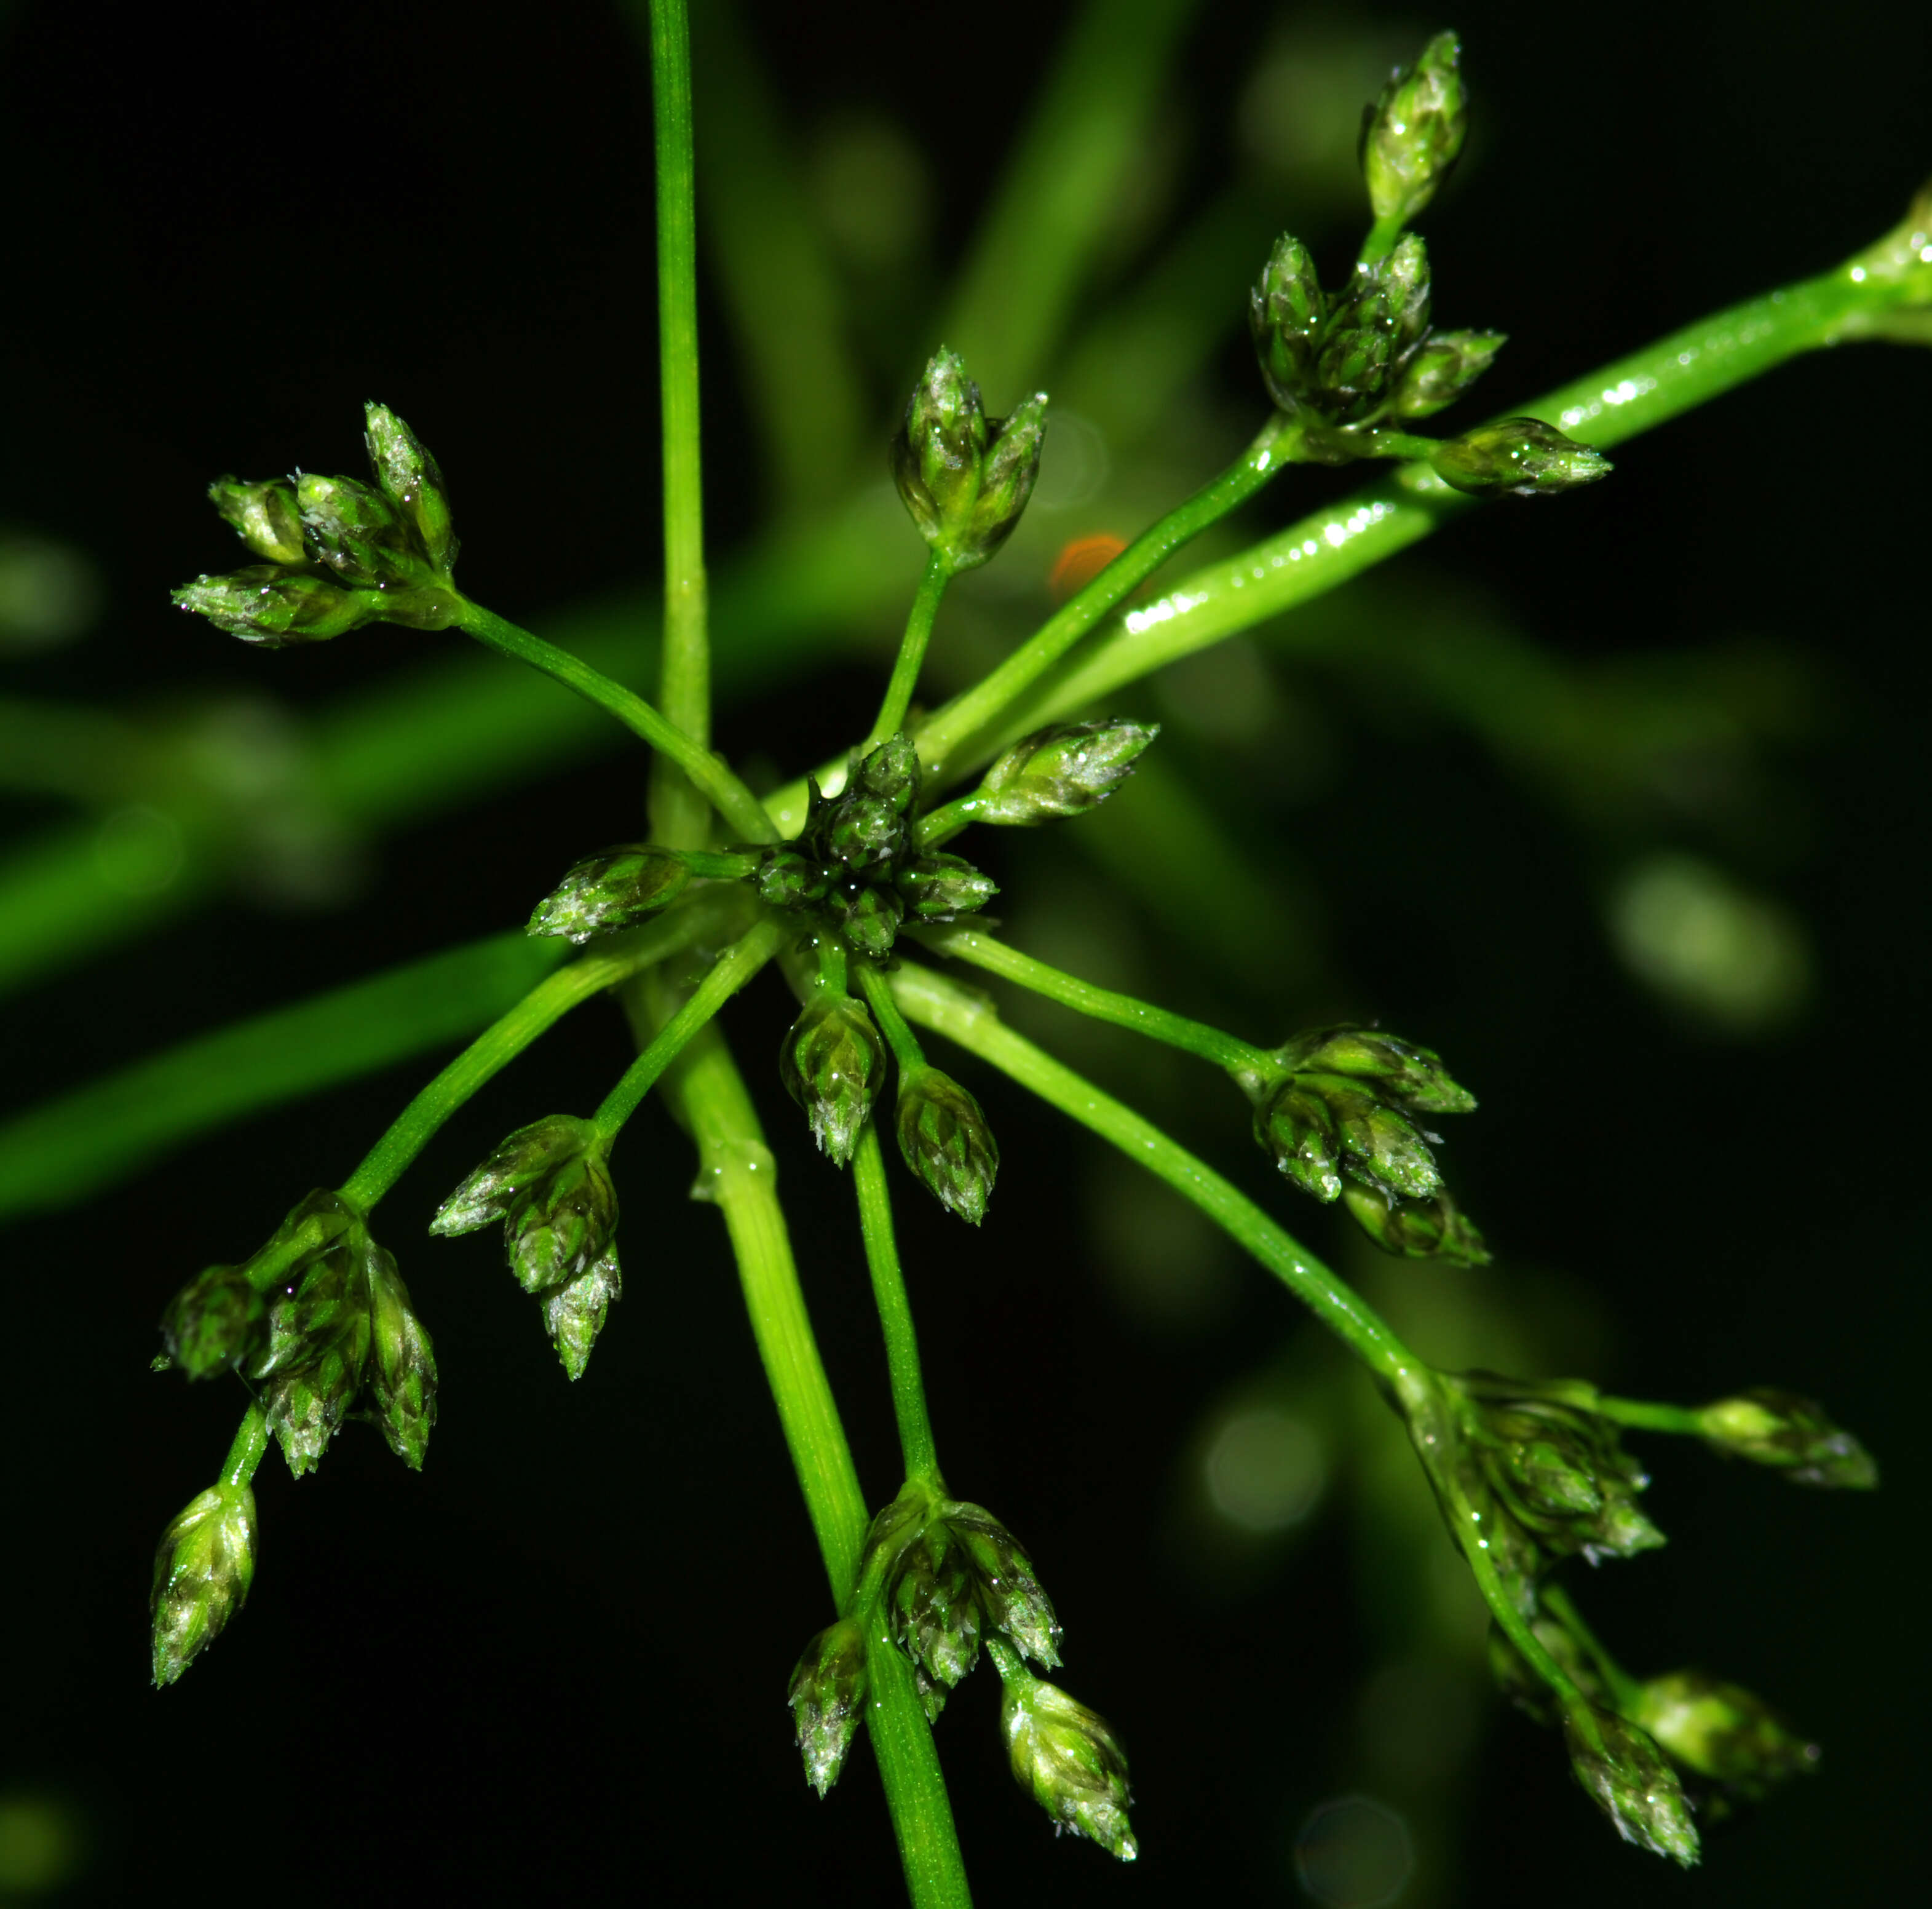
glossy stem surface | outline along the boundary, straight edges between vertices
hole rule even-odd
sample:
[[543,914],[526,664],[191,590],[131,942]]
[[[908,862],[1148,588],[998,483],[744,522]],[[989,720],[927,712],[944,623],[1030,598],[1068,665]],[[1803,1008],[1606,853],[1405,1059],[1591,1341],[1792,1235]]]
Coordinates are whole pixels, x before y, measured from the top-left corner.
[[907,1477],[936,1482],[939,1477],[914,1324],[897,1250],[886,1170],[876,1118],[866,1121],[852,1160],[852,1172],[866,1256],[886,1350],[890,1379]]
[[1598,1396],[1593,1409],[1618,1424],[1633,1428],[1680,1435],[1703,1436],[1702,1414],[1699,1409],[1616,1397]]
[[[726,1223],[756,1342],[827,1574],[834,1608],[844,1609],[853,1587],[868,1514],[803,1301],[770,1155],[748,1091],[718,1028],[702,1029],[668,1070],[666,1091],[680,1109],[698,1148],[704,1196],[717,1204]],[[870,1691],[866,1717],[894,1826],[910,1897],[916,1909],[966,1909],[971,1898],[944,1781],[908,1662],[886,1635],[884,1614],[874,1611],[866,1637]]]
[[903,724],[914,693],[940,602],[952,573],[936,550],[931,554],[917,588],[882,704],[863,747],[868,750],[894,735]]
[[[724,761],[643,698],[571,654],[473,603],[466,602],[457,627],[493,650],[535,668],[604,709],[676,765],[741,838],[761,842],[776,839],[776,830],[758,800]],[[695,846],[694,842],[677,842],[661,836],[668,846]]]
[[[710,676],[704,538],[697,298],[693,117],[686,0],[650,0],[654,136],[664,544],[664,608],[658,701],[667,719],[702,749],[710,743]],[[704,798],[715,799],[680,762],[674,769],[662,753],[653,769],[650,803],[653,835],[668,846],[701,845],[708,830]]]
[[221,1466],[220,1482],[232,1490],[249,1484],[267,1449],[269,1436],[263,1407],[252,1403],[244,1413]]
[[630,1065],[593,1115],[595,1125],[607,1139],[614,1137],[683,1047],[776,953],[789,931],[777,917],[767,915],[720,954],[688,998]]
[[957,925],[912,928],[904,931],[932,951],[969,963],[1085,1015],[1127,1029],[1189,1052],[1223,1068],[1266,1071],[1270,1058],[1264,1051],[1224,1032],[1130,996],[1102,989],[1015,949],[981,931]]

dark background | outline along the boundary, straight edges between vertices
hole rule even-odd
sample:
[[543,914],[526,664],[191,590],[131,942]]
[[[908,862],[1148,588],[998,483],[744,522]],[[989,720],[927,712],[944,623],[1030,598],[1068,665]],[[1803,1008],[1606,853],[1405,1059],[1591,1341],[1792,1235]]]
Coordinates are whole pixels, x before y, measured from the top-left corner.
[[[1907,1850],[1922,1793],[1912,1520],[1922,1496],[1921,780],[1932,358],[1881,347],[1817,355],[1644,438],[1607,485],[1558,505],[1478,515],[1374,578],[1299,668],[1264,641],[1247,653],[1285,714],[1238,748],[1165,690],[1174,762],[1213,791],[1258,867],[1288,896],[1283,944],[1203,969],[1171,932],[1138,933],[1102,870],[1061,844],[998,842],[986,852],[1010,898],[1036,884],[1036,946],[1099,948],[1132,931],[1131,973],[1258,1038],[1333,1013],[1377,1015],[1448,1055],[1485,1110],[1449,1154],[1501,1252],[1492,1272],[1361,1266],[1343,1221],[1290,1207],[1247,1148],[1238,1109],[1126,1039],[1027,1020],[1269,1200],[1446,1361],[1586,1368],[1616,1390],[1694,1400],[1736,1385],[1786,1384],[1828,1401],[1880,1454],[1884,1496],[1812,1497],[1676,1448],[1647,1446],[1667,1550],[1580,1587],[1611,1640],[1643,1670],[1698,1661],[1767,1694],[1826,1744],[1822,1773],[1710,1844],[1685,1877],[1616,1843],[1552,1740],[1484,1691],[1406,1488],[1342,1454],[1384,1440],[1366,1388],[1263,1280],[1183,1226],[1165,1257],[1121,1181],[1058,1122],[996,1082],[1000,1193],[979,1240],[909,1196],[900,1203],[941,1450],[954,1487],[1026,1538],[1069,1629],[1067,1683],[1118,1722],[1134,1758],[1143,1858],[1118,1873],[1012,1790],[989,1673],[962,1688],[938,1735],[970,1871],[982,1901],[1295,1898],[1293,1850],[1311,1811],[1366,1793],[1403,1816],[1415,1844],[1410,1902],[1876,1901],[1918,1866]],[[196,1266],[242,1256],[310,1185],[343,1175],[424,1074],[421,1064],[196,1145],[79,1208],[8,1234],[8,1655],[0,1792],[67,1825],[75,1901],[272,1889],[282,1898],[894,1899],[896,1863],[864,1754],[824,1804],[800,1780],[782,1703],[799,1644],[830,1614],[714,1215],[685,1199],[688,1152],[658,1110],[627,1137],[624,1298],[581,1384],[566,1387],[490,1242],[410,1244],[438,1198],[505,1130],[554,1106],[588,1107],[621,1063],[614,1013],[588,1008],[491,1085],[384,1208],[445,1374],[435,1451],[422,1478],[352,1430],[298,1490],[271,1457],[258,1480],[262,1562],[232,1633],[176,1689],[147,1688],[143,1599],[152,1537],[212,1472],[238,1400],[145,1373],[167,1293]],[[354,469],[358,405],[394,403],[452,476],[472,592],[542,629],[544,611],[649,580],[657,550],[648,80],[615,9],[20,7],[0,39],[12,292],[0,313],[9,410],[0,516],[86,553],[101,594],[87,633],[6,663],[8,692],[136,708],[187,693],[280,698],[298,712],[410,666],[427,639],[374,632],[281,657],[251,653],[176,616],[165,588],[230,560],[201,494],[220,470]],[[1430,215],[1448,323],[1496,324],[1514,341],[1485,391],[1498,406],[1771,284],[1826,268],[1898,218],[1932,161],[1918,11],[1462,8],[1479,128],[1464,173]],[[514,923],[573,854],[635,828],[635,755],[600,754],[463,812],[355,845],[337,906],[260,906],[237,887],[145,940],[38,981],[8,1008],[9,1109],[241,1013]],[[932,338],[929,290],[963,253],[1066,19],[1064,7],[745,10],[788,136],[820,155],[854,126],[895,128],[922,158],[925,196],[895,259],[850,266],[880,439]],[[1158,119],[1161,184],[1093,296],[1126,286],[1230,176],[1262,207],[1217,350],[1185,393],[1191,434],[1164,467],[1157,444],[1131,467],[1178,497],[1244,441],[1260,416],[1238,316],[1246,276],[1298,205],[1238,105],[1282,44],[1411,47],[1432,17],[1210,7],[1182,42]],[[1486,747],[1397,666],[1351,663],[1348,621],[1504,626],[1586,683],[1640,656],[1661,679],[1726,658],[1742,712],[1683,762],[1691,795],[1640,800]],[[1742,1034],[1646,989],[1604,928],[1611,894],[1645,858],[1690,852],[1770,899],[1809,948],[1810,981]],[[731,1022],[784,1171],[814,1319],[867,1490],[896,1484],[890,1411],[845,1188],[812,1157],[765,1057],[787,1016],[768,978]],[[1283,1401],[1318,1431],[1334,1488],[1292,1540],[1251,1544],[1208,1522],[1201,1454],[1244,1400]],[[864,719],[874,677],[848,665],[725,711],[719,734],[793,770]],[[764,506],[731,335],[708,305],[707,506],[721,570]],[[1328,495],[1320,473],[1254,507],[1255,535]],[[0,821],[24,842],[67,812],[11,794]]]

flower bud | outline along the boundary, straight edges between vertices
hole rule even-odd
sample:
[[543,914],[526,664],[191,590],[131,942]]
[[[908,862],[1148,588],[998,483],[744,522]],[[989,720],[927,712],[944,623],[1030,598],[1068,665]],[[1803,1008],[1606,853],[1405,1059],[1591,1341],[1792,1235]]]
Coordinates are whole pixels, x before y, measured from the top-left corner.
[[1312,1072],[1348,1076],[1372,1087],[1380,1097],[1419,1112],[1454,1113],[1474,1110],[1475,1097],[1450,1077],[1436,1052],[1376,1029],[1344,1025],[1313,1030],[1287,1042],[1270,1058],[1287,1073]]
[[368,1374],[379,1426],[390,1448],[412,1469],[420,1470],[436,1415],[437,1370],[432,1343],[413,1308],[392,1254],[370,1243],[366,1262],[370,1298],[371,1343]]
[[300,512],[293,485],[282,479],[248,483],[226,475],[212,484],[208,494],[220,516],[235,530],[254,554],[271,565],[302,566],[309,562]]
[[324,575],[265,564],[218,577],[205,574],[170,593],[172,602],[185,611],[206,617],[219,629],[264,647],[273,648],[328,640],[383,614],[380,605],[365,593],[343,589]]
[[814,839],[827,857],[854,873],[896,859],[905,851],[908,830],[896,803],[854,790],[849,791],[831,805]]
[[939,923],[951,922],[961,914],[976,912],[1000,891],[992,880],[961,857],[934,851],[920,856],[896,874],[894,883],[910,915],[916,920]]
[[202,1492],[166,1527],[156,1553],[151,1602],[153,1679],[157,1688],[173,1683],[245,1601],[255,1570],[255,1504],[249,1485],[224,1482]]
[[982,1223],[999,1166],[997,1142],[975,1097],[950,1076],[928,1064],[902,1073],[896,1110],[896,1127],[900,1149],[907,1164],[944,1207],[976,1226]]
[[462,1235],[505,1217],[516,1196],[554,1172],[559,1166],[596,1143],[596,1131],[593,1123],[571,1115],[550,1116],[514,1131],[442,1202],[428,1229],[442,1237]]
[[978,1586],[970,1558],[944,1519],[936,1518],[902,1552],[886,1588],[886,1603],[894,1639],[915,1666],[920,1694],[929,1721],[936,1720],[947,1694],[974,1667],[979,1655],[981,1622]]
[[832,877],[820,861],[794,848],[783,847],[764,850],[752,881],[760,899],[772,907],[797,911],[823,902],[830,892]]
[[1602,1415],[1547,1397],[1515,1394],[1511,1382],[1488,1374],[1472,1373],[1446,1381],[1456,1397],[1465,1462],[1474,1466],[1502,1508],[1552,1558],[1580,1552],[1594,1562],[1604,1555],[1627,1556],[1664,1544],[1664,1535],[1637,1507],[1636,1496],[1649,1483],[1640,1466],[1621,1448],[1616,1424]]
[[536,906],[525,931],[531,935],[563,936],[579,944],[593,935],[624,929],[662,909],[682,894],[694,878],[688,865],[675,851],[641,844],[620,845],[584,858],[572,866],[559,884]]
[[1273,1158],[1280,1170],[1303,1190],[1324,1202],[1334,1201],[1343,1190],[1336,1166],[1337,1140],[1334,1122],[1325,1100],[1290,1077],[1256,1107],[1253,1129],[1257,1143]]
[[547,1175],[514,1197],[505,1217],[507,1262],[525,1290],[535,1295],[579,1278],[611,1250],[619,1220],[619,1205],[608,1167],[608,1150],[600,1137],[560,1161]]
[[836,917],[838,926],[855,953],[874,960],[882,960],[891,953],[904,911],[904,903],[893,890],[869,884],[860,885]]
[[1375,102],[1365,109],[1359,155],[1373,213],[1378,222],[1406,225],[1426,207],[1453,168],[1462,150],[1467,125],[1467,95],[1458,70],[1460,47],[1454,34],[1444,32],[1432,38],[1412,69],[1396,71]]
[[807,1778],[822,1798],[838,1778],[862,1715],[868,1684],[863,1635],[858,1622],[848,1617],[820,1632],[808,1643],[791,1677],[788,1702],[794,1712],[797,1741]]
[[434,570],[446,577],[455,560],[458,549],[442,475],[436,461],[400,417],[384,406],[372,402],[365,406],[365,441],[371,467],[382,491],[400,508],[418,546]]
[[1343,1202],[1352,1217],[1375,1243],[1391,1254],[1413,1258],[1440,1257],[1456,1265],[1472,1266],[1488,1264],[1491,1256],[1480,1230],[1460,1211],[1446,1190],[1424,1202],[1393,1198],[1382,1190],[1351,1181],[1341,1188]]
[[1693,1670],[1686,1670],[1650,1679],[1642,1686],[1635,1718],[1679,1766],[1720,1784],[1729,1796],[1744,1801],[1759,1801],[1772,1787],[1816,1767],[1820,1748],[1794,1731],[1754,1693]]
[[1613,467],[1601,452],[1534,419],[1519,416],[1486,425],[1444,443],[1430,459],[1432,468],[1450,486],[1472,495],[1547,496],[1600,479]]
[[401,506],[382,492],[349,478],[304,472],[296,481],[296,494],[309,545],[317,558],[346,584],[364,588],[428,584],[436,580]]
[[1307,248],[1291,234],[1280,235],[1250,297],[1250,331],[1264,382],[1277,408],[1292,413],[1303,408],[1313,393],[1315,360],[1328,317],[1328,304]]
[[1699,1859],[1699,1841],[1681,1782],[1668,1760],[1648,1733],[1607,1708],[1591,1705],[1586,1715],[1572,1711],[1565,1718],[1566,1739],[1576,1778],[1608,1816],[1622,1838],[1656,1854],[1670,1856],[1687,1868]]
[[1442,1190],[1442,1180],[1432,1154],[1422,1134],[1402,1113],[1384,1104],[1371,1090],[1340,1075],[1304,1072],[1291,1077],[1299,1088],[1325,1103],[1344,1160],[1344,1171],[1366,1186],[1412,1200],[1432,1199]]
[[266,1302],[239,1267],[218,1265],[208,1268],[184,1285],[169,1303],[160,1325],[170,1361],[192,1379],[206,1378],[232,1369],[258,1353],[266,1334]]
[[962,359],[941,347],[909,398],[901,427],[890,448],[893,475],[902,501],[923,535],[954,573],[986,563],[1017,526],[1036,477],[1044,431],[1046,401],[1043,394],[1030,398],[1004,420],[988,420],[978,388],[966,374]]
[[1396,307],[1389,287],[1375,268],[1358,268],[1348,288],[1338,295],[1315,363],[1316,408],[1330,421],[1343,425],[1369,422],[1380,410],[1390,383],[1397,344]]
[[896,818],[903,818],[910,814],[917,804],[922,771],[916,748],[908,734],[902,731],[879,745],[856,764],[849,781],[848,793],[885,803]]
[[577,1277],[548,1289],[539,1295],[547,1330],[571,1380],[580,1379],[607,1319],[609,1306],[622,1297],[622,1286],[617,1253],[614,1247]]
[[806,1114],[820,1150],[841,1166],[848,1163],[885,1078],[886,1059],[884,1043],[865,1005],[849,995],[820,991],[808,1001],[784,1038],[780,1052],[781,1073],[788,1091]]
[[1015,1778],[1061,1827],[1091,1838],[1120,1860],[1133,1860],[1138,1851],[1126,1810],[1130,1799],[1126,1758],[1117,1737],[1103,1719],[1055,1685],[1020,1671],[1005,1681],[1000,1723]]
[[1014,743],[988,770],[976,794],[974,820],[999,824],[1024,825],[1085,813],[1116,792],[1130,776],[1136,759],[1159,734],[1159,725],[1116,720],[1051,726]]
[[1431,279],[1425,243],[1418,234],[1406,233],[1390,253],[1372,269],[1386,297],[1393,331],[1392,353],[1399,363],[1403,363],[1427,332],[1431,299]]
[[1399,376],[1394,394],[1394,409],[1398,417],[1420,419],[1435,414],[1460,398],[1490,367],[1507,338],[1496,332],[1462,330],[1432,332],[1408,360]]
[[1780,1469],[1794,1482],[1827,1488],[1870,1489],[1879,1482],[1876,1463],[1855,1436],[1836,1426],[1815,1402],[1775,1388],[1755,1388],[1705,1406],[1699,1415],[1699,1429],[1706,1440],[1724,1454]]
[[938,1515],[973,1571],[986,1622],[1005,1635],[1018,1651],[1047,1667],[1057,1667],[1060,1661],[1056,1643],[1062,1630],[1051,1601],[1036,1577],[1031,1563],[1006,1528],[983,1506],[950,1500],[940,1507]]

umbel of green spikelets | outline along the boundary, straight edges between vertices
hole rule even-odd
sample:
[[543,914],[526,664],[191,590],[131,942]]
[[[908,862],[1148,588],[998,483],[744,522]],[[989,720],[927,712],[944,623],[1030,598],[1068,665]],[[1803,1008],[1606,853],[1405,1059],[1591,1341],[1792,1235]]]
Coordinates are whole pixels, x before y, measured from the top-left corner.
[[1252,1104],[1254,1138],[1290,1183],[1324,1203],[1340,1200],[1369,1236],[1388,1252],[1411,1257],[1439,1256],[1460,1265],[1484,1264],[1490,1256],[1480,1232],[1458,1209],[1444,1184],[1432,1148],[1441,1140],[1417,1118],[1474,1111],[1475,1097],[1450,1076],[1436,1052],[1378,1029],[1341,1024],[1305,1032],[1274,1052],[1264,1067],[1234,1070]]
[[569,1115],[553,1115],[509,1135],[444,1201],[430,1229],[444,1236],[461,1235],[501,1220],[508,1264],[520,1285],[540,1303],[547,1331],[571,1379],[581,1378],[612,1304],[622,1296],[616,1238],[620,1209],[608,1168],[609,1139],[592,1122]]
[[249,641],[270,648],[324,641],[378,620],[433,631],[455,622],[464,603],[450,577],[458,550],[442,476],[435,461],[400,416],[374,402],[365,407],[365,441],[374,483],[313,473],[251,482],[223,476],[209,488],[216,508],[260,563],[224,575],[202,575],[172,593],[176,605]]
[[1334,464],[1373,456],[1425,457],[1444,482],[1470,494],[1550,495],[1604,476],[1610,467],[1601,455],[1535,419],[1504,419],[1446,441],[1417,437],[1405,428],[1450,406],[1488,369],[1506,340],[1495,331],[1440,329],[1432,323],[1432,277],[1424,242],[1407,227],[1430,202],[1456,163],[1466,135],[1468,103],[1456,35],[1445,32],[1433,38],[1412,68],[1397,71],[1365,112],[1360,155],[1375,224],[1348,280],[1339,290],[1325,291],[1309,248],[1291,233],[1279,238],[1250,296],[1250,325],[1262,376],[1273,401],[1297,426],[1295,456]]
[[[1451,1528],[1480,1531],[1486,1558],[1531,1638],[1568,1686],[1561,1691],[1499,1625],[1491,1630],[1491,1664],[1503,1691],[1538,1722],[1563,1727],[1574,1774],[1625,1839],[1688,1865],[1698,1859],[1693,1806],[1716,1818],[1816,1765],[1820,1751],[1750,1692],[1692,1669],[1640,1681],[1618,1669],[1552,1586],[1566,1559],[1630,1556],[1664,1541],[1636,1500],[1647,1482],[1594,1386],[1580,1380],[1525,1381],[1472,1372],[1433,1374],[1435,1408],[1411,1419],[1412,1436]],[[1877,1472],[1864,1449],[1809,1400],[1762,1391],[1721,1400],[1690,1415],[1714,1448],[1815,1485],[1869,1489]]]
[[437,1375],[433,1347],[391,1255],[373,1240],[362,1211],[336,1191],[318,1189],[298,1204],[261,1250],[240,1267],[212,1266],[190,1281],[171,1300],[161,1324],[166,1349],[158,1365],[179,1368],[192,1380],[234,1371],[254,1383],[268,1422],[296,1476],[314,1469],[337,1430],[362,1403],[393,1450],[414,1469],[420,1469],[436,1416]]
[[868,1684],[863,1640],[878,1622],[910,1662],[928,1721],[937,1721],[950,1693],[985,1653],[993,1662],[1004,1685],[1000,1727],[1016,1778],[1061,1827],[1094,1840],[1121,1860],[1133,1860],[1138,1847],[1128,1819],[1128,1763],[1116,1736],[1098,1715],[1025,1667],[1028,1658],[1048,1669],[1058,1666],[1059,1619],[1027,1556],[1002,1523],[984,1508],[950,1498],[938,1480],[912,1481],[873,1520],[861,1554],[856,1589],[840,1620],[809,1640],[792,1675],[789,1696],[805,1776],[822,1796],[838,1779],[864,1713]]

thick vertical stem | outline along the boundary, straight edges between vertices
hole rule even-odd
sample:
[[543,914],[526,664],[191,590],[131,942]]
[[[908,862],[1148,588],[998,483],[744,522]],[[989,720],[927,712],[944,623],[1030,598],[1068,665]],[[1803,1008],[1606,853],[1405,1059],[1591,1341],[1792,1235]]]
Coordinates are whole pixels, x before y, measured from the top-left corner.
[[[663,437],[665,608],[658,702],[667,719],[700,745],[709,746],[710,670],[704,549],[696,293],[693,130],[686,0],[650,0],[656,162],[659,337]],[[653,768],[651,807],[653,835],[669,846],[701,845],[708,823],[704,806],[676,769],[661,761]]]

